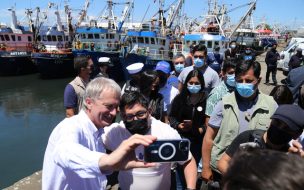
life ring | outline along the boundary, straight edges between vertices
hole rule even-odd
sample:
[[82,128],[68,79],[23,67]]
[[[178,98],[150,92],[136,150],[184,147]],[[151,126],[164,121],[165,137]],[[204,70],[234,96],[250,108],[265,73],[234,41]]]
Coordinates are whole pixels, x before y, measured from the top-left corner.
[[111,46],[111,41],[108,41],[107,46],[108,47],[110,48]]
[[63,44],[59,42],[58,42],[56,46],[58,49],[62,49],[63,48]]

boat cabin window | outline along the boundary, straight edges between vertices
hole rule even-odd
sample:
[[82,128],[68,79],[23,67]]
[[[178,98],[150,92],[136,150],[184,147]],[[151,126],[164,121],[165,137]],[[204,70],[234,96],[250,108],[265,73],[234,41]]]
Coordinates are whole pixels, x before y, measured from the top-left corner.
[[58,36],[58,41],[63,41],[63,37],[62,36]]
[[114,34],[106,34],[106,38],[109,39],[114,39],[115,38]]
[[86,35],[85,34],[81,34],[81,38],[84,39],[86,39]]
[[47,36],[45,35],[44,34],[42,40],[45,41],[47,41]]
[[52,41],[57,41],[57,39],[55,35],[52,35]]
[[4,37],[5,36],[1,35],[0,36],[1,41],[5,41]]
[[151,44],[155,44],[155,38],[151,38]]
[[28,41],[31,42],[32,41],[32,37],[30,36],[28,36]]
[[146,37],[145,39],[145,43],[148,44],[149,44],[149,38]]
[[65,36],[65,41],[69,41],[69,36]]
[[99,35],[101,36],[101,39],[104,39],[104,37],[105,39],[104,34]]
[[12,41],[16,41],[15,35],[11,35],[11,37]]
[[212,41],[208,41],[207,44],[207,48],[212,48]]
[[199,41],[198,45],[199,44],[201,44],[205,45],[206,43],[206,41]]
[[219,46],[219,41],[215,41],[214,44],[214,46]]
[[165,45],[165,40],[161,39],[161,45],[165,46],[163,45]]
[[88,34],[88,39],[93,39],[93,34]]
[[156,38],[156,44],[159,44],[159,40],[160,39]]
[[137,37],[132,37],[132,41],[133,43],[137,43],[136,38]]
[[98,34],[94,34],[94,38],[97,39],[101,38],[100,37],[100,35]]
[[138,37],[138,43],[144,43],[144,41],[143,37]]
[[17,36],[18,41],[21,41],[21,36]]
[[51,41],[51,36],[48,35],[47,37],[47,41]]
[[10,39],[8,35],[4,35],[6,41],[10,41]]

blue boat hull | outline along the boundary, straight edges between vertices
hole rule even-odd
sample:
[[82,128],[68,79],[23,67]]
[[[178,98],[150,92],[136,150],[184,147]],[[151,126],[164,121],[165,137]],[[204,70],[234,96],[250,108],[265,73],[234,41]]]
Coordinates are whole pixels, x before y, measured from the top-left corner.
[[32,61],[31,58],[31,54],[27,52],[0,52],[0,76],[12,76],[29,74],[37,72],[37,69],[35,65]]
[[32,59],[35,64],[36,64],[38,72],[40,73],[41,78],[61,78],[66,77],[75,76],[74,63],[74,57],[72,53],[61,54],[51,53],[41,52],[43,53],[36,52],[32,54]]

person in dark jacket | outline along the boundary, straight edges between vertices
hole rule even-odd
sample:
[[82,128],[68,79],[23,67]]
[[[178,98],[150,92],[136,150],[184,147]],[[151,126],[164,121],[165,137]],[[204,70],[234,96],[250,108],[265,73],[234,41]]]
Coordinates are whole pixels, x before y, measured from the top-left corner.
[[188,74],[182,92],[174,98],[169,116],[170,125],[178,131],[183,137],[188,138],[191,142],[191,151],[197,163],[199,163],[201,156],[201,147],[203,135],[205,131],[204,123],[207,94],[204,91],[204,78],[201,72],[194,70]]
[[[181,92],[180,94],[175,97],[172,103],[171,110],[169,115],[169,119],[171,127],[175,128],[183,138],[189,139],[191,143],[190,150],[192,154],[195,159],[197,164],[199,164],[201,159],[201,149],[203,136],[205,132],[205,128],[204,123],[207,94],[204,89],[205,85],[203,74],[196,69],[190,72],[187,76]],[[176,180],[176,189],[185,189],[185,180],[183,176],[182,168],[177,167]]]
[[252,48],[248,46],[247,46],[241,56],[241,59],[247,61],[247,60],[251,60],[255,61],[255,54]]
[[289,71],[290,71],[295,68],[300,67],[303,61],[302,49],[301,48],[297,48],[296,50],[296,54],[293,55],[290,60],[288,65],[289,67]]
[[272,48],[267,52],[266,56],[265,61],[267,65],[266,77],[266,81],[265,84],[268,85],[269,85],[269,76],[271,72],[272,74],[272,78],[274,86],[275,85],[277,85],[276,75],[277,69],[277,61],[279,58],[279,54],[276,49],[277,48],[277,44],[273,44]]

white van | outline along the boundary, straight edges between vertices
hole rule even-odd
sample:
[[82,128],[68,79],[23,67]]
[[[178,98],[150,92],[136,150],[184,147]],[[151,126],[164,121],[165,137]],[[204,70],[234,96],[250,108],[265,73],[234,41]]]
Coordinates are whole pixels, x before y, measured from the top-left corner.
[[[303,40],[294,41],[293,43],[289,43],[289,44],[280,54],[280,60],[278,62],[278,68],[281,68],[283,70],[283,74],[286,75],[287,75],[289,71],[289,67],[288,64],[290,60],[291,56],[295,54],[297,48],[302,48],[300,49],[304,50],[304,38],[302,38]],[[304,52],[303,50],[303,54],[304,56]]]

